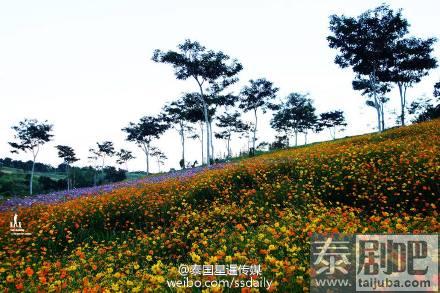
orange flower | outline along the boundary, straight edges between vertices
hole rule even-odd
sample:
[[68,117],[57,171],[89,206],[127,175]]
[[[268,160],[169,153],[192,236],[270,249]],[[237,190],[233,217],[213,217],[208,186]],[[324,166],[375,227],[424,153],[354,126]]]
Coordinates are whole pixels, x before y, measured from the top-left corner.
[[241,232],[245,231],[245,229],[242,224],[241,225],[240,223],[236,225],[236,228],[241,231],[243,231]]
[[34,274],[34,273],[33,269],[29,267],[27,267],[25,271],[25,272],[29,278],[30,277]]

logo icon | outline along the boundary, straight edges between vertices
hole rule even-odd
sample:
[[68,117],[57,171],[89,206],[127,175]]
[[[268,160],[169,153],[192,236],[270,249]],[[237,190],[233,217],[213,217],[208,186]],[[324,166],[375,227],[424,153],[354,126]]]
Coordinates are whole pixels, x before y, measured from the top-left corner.
[[15,213],[13,219],[14,220],[10,222],[10,231],[12,235],[31,235],[31,233],[25,233],[25,229],[22,226],[22,222],[20,221],[18,221],[18,215],[19,214]]

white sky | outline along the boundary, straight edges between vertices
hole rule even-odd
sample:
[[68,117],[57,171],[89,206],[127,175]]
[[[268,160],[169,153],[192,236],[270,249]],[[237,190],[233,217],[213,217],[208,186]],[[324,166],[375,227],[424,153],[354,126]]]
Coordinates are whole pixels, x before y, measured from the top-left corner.
[[[328,33],[328,17],[332,14],[358,15],[367,9],[376,7],[385,1],[330,1],[326,0],[302,1],[239,1],[235,0],[209,1],[108,1],[20,1],[0,0],[0,156],[26,160],[30,158],[29,154],[11,155],[8,143],[14,136],[10,127],[26,117],[47,120],[54,124],[54,141],[44,146],[37,160],[55,165],[60,163],[55,147],[58,143],[73,146],[81,160],[76,165],[87,165],[88,148],[95,145],[96,141],[112,140],[118,149],[122,147],[133,150],[138,159],[129,162],[129,170],[145,170],[144,155],[134,144],[124,141],[125,135],[119,130],[131,121],[137,121],[141,116],[157,114],[165,102],[175,100],[183,91],[196,91],[196,85],[192,80],[176,81],[171,66],[152,62],[151,57],[154,49],[173,49],[186,38],[197,40],[210,49],[220,50],[240,61],[244,66],[237,88],[241,88],[251,78],[266,77],[279,87],[281,97],[293,91],[309,92],[319,112],[337,109],[345,111],[349,126],[344,136],[372,131],[376,124],[374,109],[365,106],[365,99],[350,86],[353,76],[351,69],[342,70],[333,62],[336,51],[329,48],[326,39]],[[440,37],[440,24],[438,18],[440,1],[408,1],[387,1],[394,9],[403,8],[403,14],[411,24],[410,33],[419,37]],[[177,131],[169,130],[156,144],[165,152],[169,159],[164,169],[178,166],[181,152]],[[436,70],[407,93],[410,98],[425,94],[431,97],[434,83],[440,79],[440,68]],[[259,141],[273,141],[274,132],[269,127],[270,113],[259,117]],[[200,142],[188,142],[187,159],[200,161]],[[388,111],[398,110],[398,89],[394,89],[390,96],[392,100],[387,106]],[[329,140],[328,132],[311,136],[308,141]],[[247,143],[243,140],[232,144],[233,152],[237,152]],[[225,142],[216,141],[216,153],[225,152]],[[440,42],[436,43],[434,55],[440,60]],[[395,118],[389,114],[388,126],[394,124]],[[158,169],[153,163],[152,172]]]

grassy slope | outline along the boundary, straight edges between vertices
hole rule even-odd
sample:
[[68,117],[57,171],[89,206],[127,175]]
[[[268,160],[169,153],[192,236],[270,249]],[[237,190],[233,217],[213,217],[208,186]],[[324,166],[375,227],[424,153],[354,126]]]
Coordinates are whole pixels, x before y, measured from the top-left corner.
[[20,219],[32,236],[27,238],[14,238],[7,234],[7,224],[11,218],[11,213],[0,214],[0,242],[4,248],[0,255],[0,287],[19,288],[23,286],[31,290],[57,288],[107,288],[115,290],[166,288],[165,279],[179,279],[177,271],[178,263],[212,263],[261,264],[266,278],[276,280],[271,290],[300,291],[308,289],[309,235],[314,232],[373,233],[383,232],[416,233],[440,231],[437,212],[440,176],[440,120],[409,127],[391,130],[381,134],[367,135],[272,153],[229,165],[223,169],[209,171],[184,181],[172,180],[156,184],[148,184],[140,188],[123,188],[102,196],[79,199],[56,205],[35,207],[19,212]]

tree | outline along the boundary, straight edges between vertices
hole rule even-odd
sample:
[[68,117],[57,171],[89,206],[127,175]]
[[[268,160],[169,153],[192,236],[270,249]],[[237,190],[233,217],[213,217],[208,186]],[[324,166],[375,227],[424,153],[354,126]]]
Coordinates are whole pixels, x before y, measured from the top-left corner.
[[106,157],[112,157],[115,153],[113,142],[109,141],[105,141],[101,143],[97,142],[97,147],[96,149],[90,148],[89,151],[95,155],[98,159],[101,159],[101,176],[103,180],[104,178],[104,173],[105,161]]
[[331,111],[322,113],[321,112],[320,117],[317,125],[319,130],[325,128],[329,129],[330,134],[333,139],[336,139],[337,128],[342,126],[346,126],[347,124],[345,121],[345,119],[343,111],[342,111],[334,110],[336,111]]
[[96,150],[92,148],[89,149],[89,154],[88,158],[89,162],[93,165],[89,168],[93,169],[93,186],[96,186],[97,184],[97,170],[99,167],[98,157],[96,154]]
[[391,88],[390,83],[386,82],[377,82],[374,90],[373,85],[369,80],[363,78],[358,75],[356,79],[352,83],[354,91],[355,90],[361,91],[363,96],[367,96],[369,98],[366,102],[366,105],[375,109],[377,114],[378,123],[379,131],[383,131],[385,129],[384,106],[390,99],[385,95],[390,92]]
[[232,113],[227,112],[224,114],[219,116],[217,126],[223,129],[222,131],[215,134],[216,138],[222,139],[226,140],[227,144],[227,157],[230,158],[231,156],[231,150],[230,145],[231,137],[233,133],[242,133],[246,131],[246,126],[240,119],[241,114],[236,111]]
[[17,133],[13,137],[17,140],[14,142],[9,142],[9,145],[15,150],[11,151],[14,153],[18,153],[18,151],[28,152],[29,150],[32,154],[32,166],[30,179],[29,186],[29,192],[32,196],[33,184],[33,179],[35,166],[35,162],[39,152],[42,145],[50,141],[53,136],[51,132],[53,128],[53,125],[47,123],[47,121],[41,122],[35,119],[25,119],[17,125],[11,128]]
[[300,121],[300,132],[304,133],[305,139],[303,144],[307,144],[308,131],[315,128],[318,119],[315,113],[316,110],[312,103],[312,99],[307,99],[303,107],[302,111],[303,111],[301,120]]
[[[186,93],[182,98],[184,106],[186,110],[186,115],[189,122],[192,123],[198,124],[200,128],[200,136],[196,133],[192,133],[189,138],[194,139],[200,139],[201,145],[201,160],[202,164],[205,162],[204,157],[204,142],[205,134],[203,129],[204,119],[204,115],[202,103],[200,102],[199,93],[194,92],[192,93]],[[211,108],[208,108],[208,115],[210,119],[210,123],[211,125],[211,120],[215,113],[215,109]]]
[[250,85],[243,88],[241,92],[240,101],[239,107],[245,111],[243,112],[253,111],[255,119],[253,133],[253,150],[255,150],[256,137],[257,127],[257,110],[261,109],[264,114],[268,109],[273,109],[275,105],[271,102],[276,98],[276,94],[279,89],[273,86],[273,83],[263,78],[255,80],[250,80]]
[[401,110],[400,118],[402,127],[405,123],[406,95],[408,88],[421,81],[424,76],[428,75],[429,71],[437,67],[437,62],[435,58],[431,56],[433,49],[433,45],[436,40],[435,38],[421,39],[412,37],[397,41],[395,46],[393,49],[393,58],[391,66],[392,66],[389,81],[396,83],[399,90]]
[[77,158],[75,153],[72,147],[63,145],[57,145],[56,147],[58,150],[58,156],[63,160],[66,167],[67,188],[68,192],[69,191],[72,185],[72,184],[69,173],[69,169],[70,165],[78,161],[79,159]]
[[433,93],[434,97],[440,97],[440,82],[437,82],[434,86],[434,91]]
[[127,162],[135,158],[130,150],[120,149],[120,151],[116,153],[117,158],[116,162],[120,165],[124,164],[125,166],[126,171],[128,171],[128,167]]
[[192,131],[193,129],[189,124],[188,126],[188,121],[192,119],[191,112],[192,109],[184,102],[187,101],[183,98],[181,98],[176,101],[170,103],[163,108],[162,119],[167,122],[170,126],[174,126],[174,127],[178,132],[180,137],[182,149],[182,155],[181,162],[182,169],[186,168],[185,167],[185,140],[187,133]]
[[[340,16],[334,15],[330,17],[330,29],[333,34],[327,37],[330,47],[339,50],[339,54],[335,57],[335,63],[344,68],[351,66],[354,72],[358,75],[358,79],[366,80],[370,84],[372,101],[376,106],[380,104],[378,93],[378,85],[380,81],[384,82],[389,81],[391,67],[394,59],[395,45],[404,35],[408,33],[408,21],[402,17],[400,10],[395,12],[386,5],[382,5],[374,9],[367,11],[356,18],[352,17]],[[378,118],[378,131],[382,130],[382,122]],[[381,110],[376,107],[377,112]]]
[[409,114],[415,115],[415,118],[411,121],[417,123],[427,121],[435,119],[440,118],[440,98],[439,100],[440,94],[440,81],[434,85],[434,90],[433,95],[436,100],[432,101],[432,99],[427,97],[423,97],[416,100],[412,102],[408,110]]
[[286,108],[282,107],[277,111],[273,115],[273,117],[270,122],[270,126],[279,133],[283,134],[275,136],[275,142],[272,143],[270,147],[272,149],[279,149],[289,145],[289,136],[291,131],[289,114]]
[[205,91],[210,88],[212,92],[218,92],[217,89],[223,89],[237,81],[236,75],[242,70],[242,66],[236,59],[230,60],[229,56],[220,51],[216,52],[208,50],[197,41],[192,41],[187,39],[183,43],[178,45],[178,51],[169,51],[165,52],[160,50],[155,50],[153,54],[153,61],[172,65],[174,69],[176,78],[180,80],[186,80],[192,77],[196,82],[198,86],[199,92],[198,98],[202,105],[203,113],[206,126],[207,140],[207,164],[209,165],[212,158],[210,154],[210,147],[212,147],[212,132],[210,128],[209,102],[205,95]]
[[167,161],[167,156],[161,151],[156,147],[152,147],[151,150],[151,156],[155,158],[157,158],[156,159],[158,166],[158,171],[160,174],[160,167],[162,164],[163,166],[166,159]]
[[170,126],[160,118],[151,116],[143,116],[137,124],[130,122],[129,126],[121,130],[127,133],[127,141],[135,142],[142,150],[146,156],[147,174],[149,174],[149,158],[151,150],[151,143],[154,139],[158,139]]
[[316,121],[315,109],[312,104],[312,101],[307,94],[291,93],[288,96],[285,102],[278,106],[278,110],[275,114],[271,122],[272,127],[277,130],[283,130],[288,138],[290,131],[293,131],[295,138],[295,146],[298,146],[298,133],[303,132],[307,136],[307,131],[315,125]]

